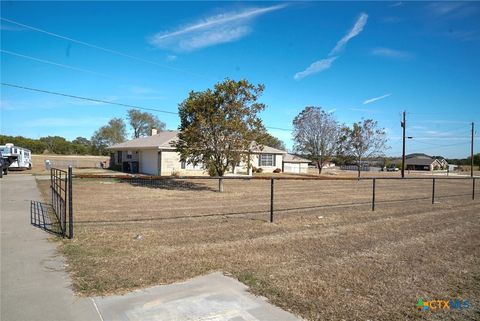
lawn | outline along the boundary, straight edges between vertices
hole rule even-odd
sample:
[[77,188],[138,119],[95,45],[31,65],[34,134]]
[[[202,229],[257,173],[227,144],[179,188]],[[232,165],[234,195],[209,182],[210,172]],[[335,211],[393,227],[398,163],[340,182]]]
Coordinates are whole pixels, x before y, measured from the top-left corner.
[[[60,250],[67,258],[75,290],[82,295],[103,295],[125,292],[143,287],[180,281],[214,271],[222,271],[249,285],[252,292],[267,297],[271,302],[308,320],[416,320],[423,317],[432,320],[479,319],[480,286],[480,201],[471,201],[471,181],[436,180],[436,204],[431,204],[431,180],[377,180],[377,203],[375,212],[371,211],[371,181],[318,180],[314,181],[279,180],[275,182],[275,223],[269,223],[270,180],[225,180],[225,193],[216,192],[217,181],[211,180],[168,180],[155,187],[144,187],[111,179],[74,179],[75,239],[61,242]],[[473,308],[462,311],[417,312],[415,305],[419,297],[425,299],[468,299]],[[45,191],[49,182],[38,180],[39,187]]]

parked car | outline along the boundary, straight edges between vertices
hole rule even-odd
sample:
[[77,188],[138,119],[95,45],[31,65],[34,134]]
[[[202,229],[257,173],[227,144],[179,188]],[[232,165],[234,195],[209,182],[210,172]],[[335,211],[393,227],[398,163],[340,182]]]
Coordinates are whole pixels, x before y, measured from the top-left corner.
[[395,172],[400,170],[395,166],[390,166],[386,168],[387,172]]
[[6,159],[4,159],[2,154],[0,151],[0,178],[2,178],[4,174],[7,175],[8,173],[8,169],[9,165]]

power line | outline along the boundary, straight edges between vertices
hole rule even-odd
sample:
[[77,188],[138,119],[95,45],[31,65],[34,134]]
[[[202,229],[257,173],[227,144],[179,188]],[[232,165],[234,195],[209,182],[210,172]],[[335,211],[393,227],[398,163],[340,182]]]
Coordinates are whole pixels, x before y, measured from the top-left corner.
[[42,33],[65,40],[69,41],[85,46],[106,52],[128,58],[160,67],[183,73],[205,78],[206,76],[195,73],[181,69],[162,64],[149,60],[138,57],[115,50],[93,44],[55,33],[21,23],[11,20],[6,18],[0,17],[1,20],[35,31]]
[[[174,112],[168,111],[152,108],[146,107],[142,107],[126,104],[103,100],[74,95],[57,92],[35,88],[6,83],[2,82],[1,85],[20,89],[49,94],[78,99],[95,102],[132,108],[143,110],[151,111],[175,115],[178,115],[178,112]],[[289,131],[293,131],[290,129],[282,128],[265,126],[265,128]]]
[[167,111],[153,108],[143,107],[109,101],[91,98],[74,95],[45,90],[34,88],[23,86],[16,85],[2,82],[1,85],[5,86],[32,91],[44,93],[61,96],[94,102],[107,104],[138,109],[158,112],[160,113],[173,114],[177,115],[179,113],[175,112]]
[[39,62],[56,66],[69,69],[98,75],[111,78],[111,76],[93,71],[68,65],[64,64],[57,63],[50,61],[42,59],[13,52],[1,49],[0,48],[0,52],[10,55],[28,59]]

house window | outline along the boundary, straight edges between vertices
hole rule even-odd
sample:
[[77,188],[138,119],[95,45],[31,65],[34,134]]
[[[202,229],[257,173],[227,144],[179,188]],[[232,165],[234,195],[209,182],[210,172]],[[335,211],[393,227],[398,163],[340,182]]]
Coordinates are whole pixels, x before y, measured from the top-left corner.
[[122,161],[122,151],[117,151],[117,163],[121,163]]
[[275,166],[275,155],[273,154],[260,154],[259,157],[259,166]]
[[181,169],[189,170],[193,170],[197,171],[199,170],[203,170],[203,164],[201,163],[197,163],[199,164],[194,165],[190,163],[184,162],[186,161],[181,161]]
[[132,155],[131,154],[127,154],[127,159],[132,159]]

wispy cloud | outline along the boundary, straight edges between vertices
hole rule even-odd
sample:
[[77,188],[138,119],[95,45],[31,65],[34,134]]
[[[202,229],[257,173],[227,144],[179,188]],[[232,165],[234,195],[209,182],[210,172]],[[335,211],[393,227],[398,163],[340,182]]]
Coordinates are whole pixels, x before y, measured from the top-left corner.
[[463,18],[477,12],[479,7],[475,5],[471,5],[471,3],[466,1],[442,1],[431,3],[427,5],[427,9],[431,14],[437,18],[441,18],[454,19]]
[[190,51],[219,44],[235,41],[245,36],[250,33],[252,29],[250,25],[253,19],[264,14],[285,8],[287,4],[283,4],[260,8],[251,8],[236,12],[229,12],[209,17],[200,21],[177,28],[177,30],[160,32],[149,38],[149,42],[153,45],[160,48],[166,48],[178,51]]
[[368,19],[368,15],[364,13],[361,13],[361,14],[355,23],[352,29],[340,40],[337,43],[330,53],[330,55],[333,55],[343,50],[343,49],[348,42],[362,32],[366,24]]
[[359,18],[358,18],[353,27],[342,39],[338,41],[336,45],[329,54],[330,57],[316,61],[304,70],[295,74],[294,77],[295,80],[299,80],[303,78],[322,71],[329,69],[335,60],[339,58],[339,55],[333,55],[340,52],[345,47],[349,40],[358,35],[363,29],[366,23],[367,23],[368,15],[362,12]]
[[410,59],[414,57],[414,55],[408,51],[404,51],[388,48],[382,47],[378,47],[380,48],[374,48],[371,52],[373,55],[383,57],[399,59]]
[[170,54],[166,56],[166,60],[169,61],[174,61],[178,58],[176,57],[178,56]]
[[389,5],[389,7],[398,7],[403,6],[403,2],[399,1],[400,2],[396,2]]
[[365,105],[381,100],[386,98],[390,96],[391,96],[390,92],[389,94],[381,95],[383,96],[376,97],[369,99],[365,100],[363,103],[363,105]]
[[451,29],[447,32],[441,33],[442,36],[446,36],[453,39],[461,41],[469,41],[476,40],[480,37],[477,31],[472,30],[466,31],[468,30],[453,30]]
[[295,80],[299,80],[310,75],[323,71],[330,68],[332,64],[338,57],[336,56],[320,60],[313,63],[308,67],[304,70],[295,74],[294,77]]

